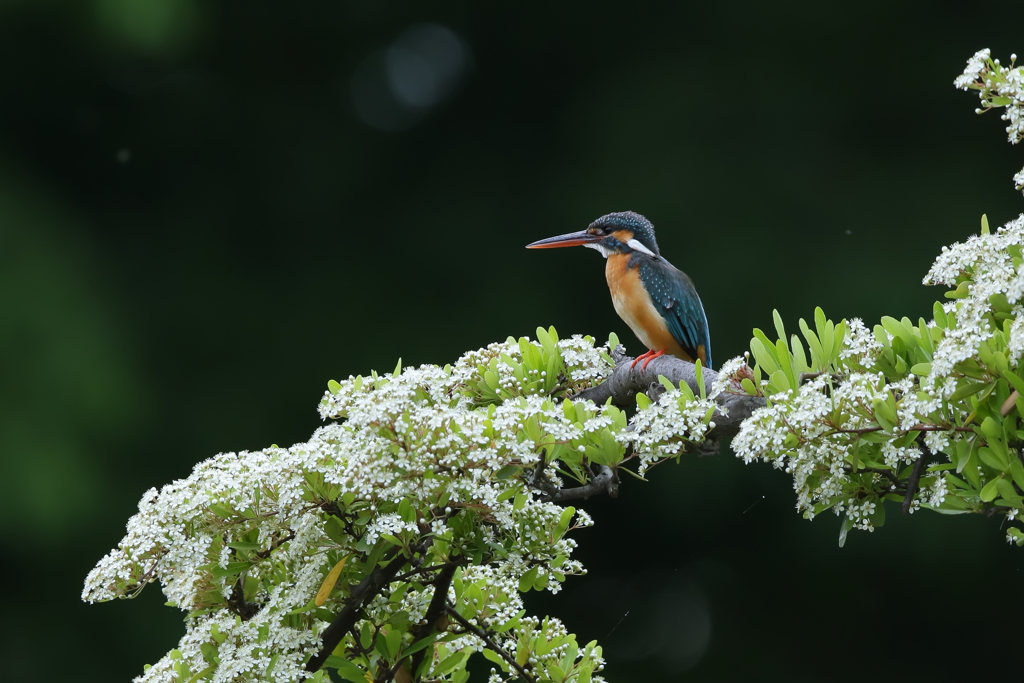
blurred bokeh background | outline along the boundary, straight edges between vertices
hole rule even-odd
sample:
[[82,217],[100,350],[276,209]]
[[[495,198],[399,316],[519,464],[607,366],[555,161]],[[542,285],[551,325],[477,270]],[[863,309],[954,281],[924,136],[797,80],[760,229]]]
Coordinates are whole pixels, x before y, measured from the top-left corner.
[[[1024,150],[1007,145],[999,115],[975,116],[977,97],[951,87],[968,57],[984,46],[1004,60],[1024,47],[1016,2],[473,3],[382,0],[298,0],[291,3],[183,0],[1,0],[0,5],[0,620],[4,680],[126,681],[173,646],[184,627],[153,586],[135,601],[86,606],[78,598],[86,571],[117,542],[143,491],[186,475],[195,463],[216,453],[304,441],[319,423],[315,408],[328,379],[406,364],[451,362],[465,350],[554,323],[560,334],[616,332],[634,352],[640,346],[612,311],[599,257],[591,251],[526,252],[526,242],[583,227],[607,211],[637,210],[654,221],[663,253],[695,279],[708,313],[718,363],[746,349],[752,327],[770,328],[773,307],[793,326],[820,304],[831,317],[928,316],[938,292],[919,283],[940,247],[977,232],[982,212],[997,226],[1024,211],[1010,178],[1024,163]],[[993,519],[890,514],[887,526],[837,547],[838,518],[799,519],[787,475],[723,455],[655,469],[650,484],[626,481],[620,499],[587,502],[598,524],[577,537],[590,575],[530,604],[561,616],[585,640],[602,639],[612,680],[749,681],[945,680],[1019,675],[1021,550],[1007,546]]]

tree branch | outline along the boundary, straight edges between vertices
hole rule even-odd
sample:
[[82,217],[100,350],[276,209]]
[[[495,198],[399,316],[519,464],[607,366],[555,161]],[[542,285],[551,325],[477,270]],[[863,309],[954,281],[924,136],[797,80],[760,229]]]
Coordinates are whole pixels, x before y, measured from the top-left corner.
[[485,631],[475,626],[463,617],[453,608],[449,604],[446,608],[447,613],[452,617],[469,632],[483,640],[487,646],[504,659],[529,683],[534,683],[534,678],[512,657],[502,648],[496,645],[490,638]]
[[[457,567],[453,562],[443,566],[434,581],[434,590],[432,598],[425,615],[426,626],[422,628],[413,641],[413,644],[433,633],[443,630],[447,628],[447,619],[442,627],[437,624],[445,615],[449,587]],[[417,681],[417,672],[427,651],[432,649],[428,647],[413,654],[409,669]]]
[[247,621],[256,615],[263,606],[261,603],[253,602],[249,602],[244,599],[244,579],[245,573],[243,572],[232,587],[231,596],[226,600],[228,609],[240,617],[243,621]]
[[[655,402],[665,390],[658,377],[664,376],[675,384],[685,381],[698,396],[702,391],[696,380],[696,364],[671,356],[659,356],[645,366],[631,367],[633,358],[626,355],[621,345],[611,352],[617,366],[602,384],[583,390],[571,398],[582,400],[590,399],[601,405],[611,398],[613,404],[622,407],[633,406],[637,393],[644,393]],[[766,405],[765,397],[748,395],[737,386],[737,392],[724,392],[715,399],[722,409],[714,413],[715,427],[712,434],[697,449],[698,455],[712,455],[717,453],[722,440],[736,434],[743,419],[748,417],[758,408]],[[544,502],[560,502],[604,494],[614,498],[618,495],[619,478],[616,469],[599,465],[599,472],[584,486],[559,489],[543,474],[546,461],[541,460],[532,474],[531,485],[545,493],[540,499]],[[705,367],[702,372],[706,393],[710,392],[719,373]]]
[[588,484],[577,487],[558,489],[552,485],[552,491],[542,487],[546,494],[540,498],[541,502],[560,502],[589,497],[593,495],[607,494],[611,498],[617,498],[619,481],[617,473],[609,467],[601,465],[598,474],[592,478]]
[[[632,358],[624,354],[620,345],[611,354],[617,365],[610,376],[601,384],[582,390],[573,399],[589,399],[601,405],[611,398],[614,405],[621,407],[633,406],[637,393],[644,393],[655,402],[665,390],[659,381],[660,375],[677,385],[684,380],[699,397],[701,390],[697,382],[695,367],[693,363],[668,355],[655,358],[644,367],[642,363],[631,369]],[[734,436],[739,430],[740,424],[757,409],[766,405],[766,398],[759,396],[750,396],[737,387],[736,393],[723,392],[715,400],[727,413],[717,409],[714,415],[715,428],[712,433],[715,442]],[[718,372],[704,367],[702,373],[706,392],[710,393]]]
[[400,553],[385,566],[378,566],[353,589],[347,603],[323,633],[321,650],[306,663],[305,670],[312,672],[318,671],[345,635],[353,626],[359,618],[364,605],[382,590],[409,560],[404,554]]

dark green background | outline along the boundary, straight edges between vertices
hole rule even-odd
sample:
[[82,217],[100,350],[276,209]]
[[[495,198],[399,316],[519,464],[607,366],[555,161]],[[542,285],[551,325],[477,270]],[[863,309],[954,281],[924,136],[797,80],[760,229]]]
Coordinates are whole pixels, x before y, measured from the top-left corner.
[[[951,87],[968,57],[986,45],[1004,60],[1024,47],[1017,2],[428,3],[384,1],[2,0],[0,8],[0,564],[3,680],[125,681],[171,648],[182,632],[181,618],[152,586],[137,601],[87,606],[78,597],[86,571],[117,542],[143,491],[187,475],[195,463],[215,453],[303,441],[320,424],[315,408],[328,379],[406,364],[451,362],[463,351],[554,323],[561,334],[616,332],[634,352],[640,346],[612,311],[598,256],[590,251],[526,252],[525,242],[582,228],[605,212],[633,209],[653,220],[664,255],[693,276],[707,309],[718,364],[745,349],[752,327],[770,328],[775,307],[792,327],[820,304],[831,317],[927,316],[939,292],[919,285],[939,248],[977,231],[982,212],[997,226],[1024,210],[1010,179],[1024,162],[1024,152],[1007,144],[998,115],[975,117],[976,97]],[[529,597],[534,608],[559,614],[584,639],[603,639],[611,680],[747,681],[948,680],[986,676],[1019,678],[1021,552],[1007,545],[995,519],[896,514],[876,534],[853,533],[845,549],[837,548],[838,518],[800,519],[788,475],[724,455],[656,469],[649,484],[626,481],[620,499],[587,502],[598,525],[577,535],[590,576],[571,580],[557,597]],[[353,117],[347,86],[357,64],[421,20],[449,26],[471,46],[474,67],[454,96],[405,133],[373,131]],[[698,635],[710,617],[710,640],[701,657]]]

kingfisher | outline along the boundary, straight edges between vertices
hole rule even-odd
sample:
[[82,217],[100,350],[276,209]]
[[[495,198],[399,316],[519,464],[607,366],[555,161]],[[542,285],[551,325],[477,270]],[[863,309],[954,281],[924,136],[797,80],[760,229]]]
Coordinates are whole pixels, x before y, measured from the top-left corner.
[[643,359],[643,370],[651,360],[666,353],[691,362],[699,359],[704,367],[711,368],[711,354],[708,324],[702,304],[691,279],[661,256],[656,240],[653,226],[643,215],[630,211],[607,214],[596,220],[585,230],[548,238],[526,245],[530,249],[582,246],[597,250],[606,258],[606,277],[615,311],[649,350],[634,360],[631,369]]

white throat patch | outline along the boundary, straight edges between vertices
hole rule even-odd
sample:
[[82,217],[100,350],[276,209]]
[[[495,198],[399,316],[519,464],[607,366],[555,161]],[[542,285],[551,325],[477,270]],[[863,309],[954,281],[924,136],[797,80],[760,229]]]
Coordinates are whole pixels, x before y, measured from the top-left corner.
[[634,250],[648,255],[654,258],[656,255],[636,239],[631,239],[627,241],[627,246]]
[[607,258],[614,252],[598,242],[584,243],[582,246],[596,250],[600,252],[603,257]]

